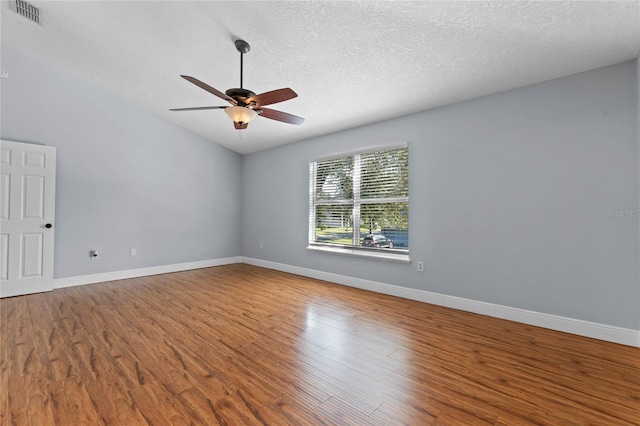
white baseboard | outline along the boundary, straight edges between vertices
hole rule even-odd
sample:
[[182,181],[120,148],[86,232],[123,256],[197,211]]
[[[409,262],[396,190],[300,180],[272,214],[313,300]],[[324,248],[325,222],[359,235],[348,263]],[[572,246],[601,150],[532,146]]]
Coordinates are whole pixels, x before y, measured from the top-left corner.
[[166,265],[136,269],[88,275],[54,279],[54,289],[118,280],[162,274],[211,267],[237,263],[241,263],[242,259],[240,256],[226,258],[205,260],[178,264]]
[[239,263],[243,263],[322,280],[375,292],[494,317],[602,340],[640,348],[640,331],[527,310],[441,294],[346,276],[305,268],[247,257],[236,256],[225,258],[112,272],[57,279],[54,280],[54,289],[168,273]]
[[408,299],[466,311],[536,326],[635,347],[640,347],[640,330],[635,330],[543,313],[451,296],[361,279],[268,261],[252,258],[242,257],[242,262],[253,265],[349,286],[353,287]]

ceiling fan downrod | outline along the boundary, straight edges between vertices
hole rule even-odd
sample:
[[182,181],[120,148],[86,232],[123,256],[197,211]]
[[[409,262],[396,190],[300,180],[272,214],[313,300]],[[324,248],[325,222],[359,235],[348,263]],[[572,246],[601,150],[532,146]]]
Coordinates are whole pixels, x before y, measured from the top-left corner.
[[237,39],[239,40],[235,40],[235,44],[236,48],[240,53],[241,54],[240,61],[240,89],[243,89],[243,55],[248,52],[250,51],[250,47],[249,43],[241,39]]

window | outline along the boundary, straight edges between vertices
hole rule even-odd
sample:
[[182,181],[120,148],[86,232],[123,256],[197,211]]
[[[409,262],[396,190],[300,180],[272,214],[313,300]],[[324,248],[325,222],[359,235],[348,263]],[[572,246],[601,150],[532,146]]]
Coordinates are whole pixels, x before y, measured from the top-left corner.
[[310,162],[309,239],[309,248],[356,254],[371,255],[400,260],[408,260],[408,213],[409,209],[408,160],[408,145],[399,146]]

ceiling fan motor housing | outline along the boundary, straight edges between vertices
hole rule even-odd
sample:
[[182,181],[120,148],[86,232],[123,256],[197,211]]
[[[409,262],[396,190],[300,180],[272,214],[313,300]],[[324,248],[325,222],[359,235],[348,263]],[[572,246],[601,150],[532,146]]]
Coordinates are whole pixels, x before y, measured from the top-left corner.
[[246,106],[245,100],[256,95],[253,91],[247,89],[239,88],[232,88],[225,91],[226,95],[232,98],[237,101],[239,106]]

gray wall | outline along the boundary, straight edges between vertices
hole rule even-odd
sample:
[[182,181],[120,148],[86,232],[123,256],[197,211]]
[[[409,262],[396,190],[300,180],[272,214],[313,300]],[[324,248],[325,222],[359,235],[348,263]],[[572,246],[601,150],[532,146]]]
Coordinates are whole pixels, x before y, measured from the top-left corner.
[[[242,161],[239,155],[70,76],[32,59],[4,45],[1,51],[2,67],[9,71],[11,77],[1,81],[1,139],[44,144],[57,147],[57,178],[55,272],[57,278],[229,257],[241,255],[241,197]],[[100,250],[99,260],[91,261],[87,253],[92,249]],[[137,247],[138,255],[130,258],[130,250]]]
[[[632,61],[310,140],[244,156],[243,203],[243,256],[481,301],[633,329],[640,329],[639,220],[634,216],[613,216],[615,212],[638,209],[638,150],[636,61]],[[412,259],[425,261],[425,273],[417,273],[415,262],[410,265],[306,251],[308,214],[308,160],[321,156],[404,140],[410,143],[410,247]]]
[[[637,106],[636,112],[637,128],[637,135],[640,146],[640,53],[636,59],[636,72]],[[637,176],[639,192],[640,192],[640,148],[638,148],[638,157]],[[640,272],[640,237],[639,235],[638,244],[638,267]],[[638,321],[640,324],[640,297],[638,300],[638,315],[639,319]],[[640,197],[639,195],[638,206],[638,210],[640,210]],[[640,288],[640,279],[638,285]],[[639,226],[639,234],[640,232],[640,225]],[[638,219],[640,224],[640,218],[639,219]]]
[[[640,328],[640,220],[636,217],[605,214],[639,208],[640,162],[638,109],[640,74],[634,61],[314,139],[243,157],[4,46],[1,52],[2,65],[12,76],[2,82],[0,138],[46,144],[58,148],[55,274],[58,278],[244,255],[248,257],[573,318],[635,329]],[[425,261],[425,273],[417,273],[414,266],[307,251],[308,159],[402,140],[411,144],[411,258]],[[99,261],[89,261],[88,250],[101,250]],[[136,257],[128,256],[131,246],[139,249]]]

